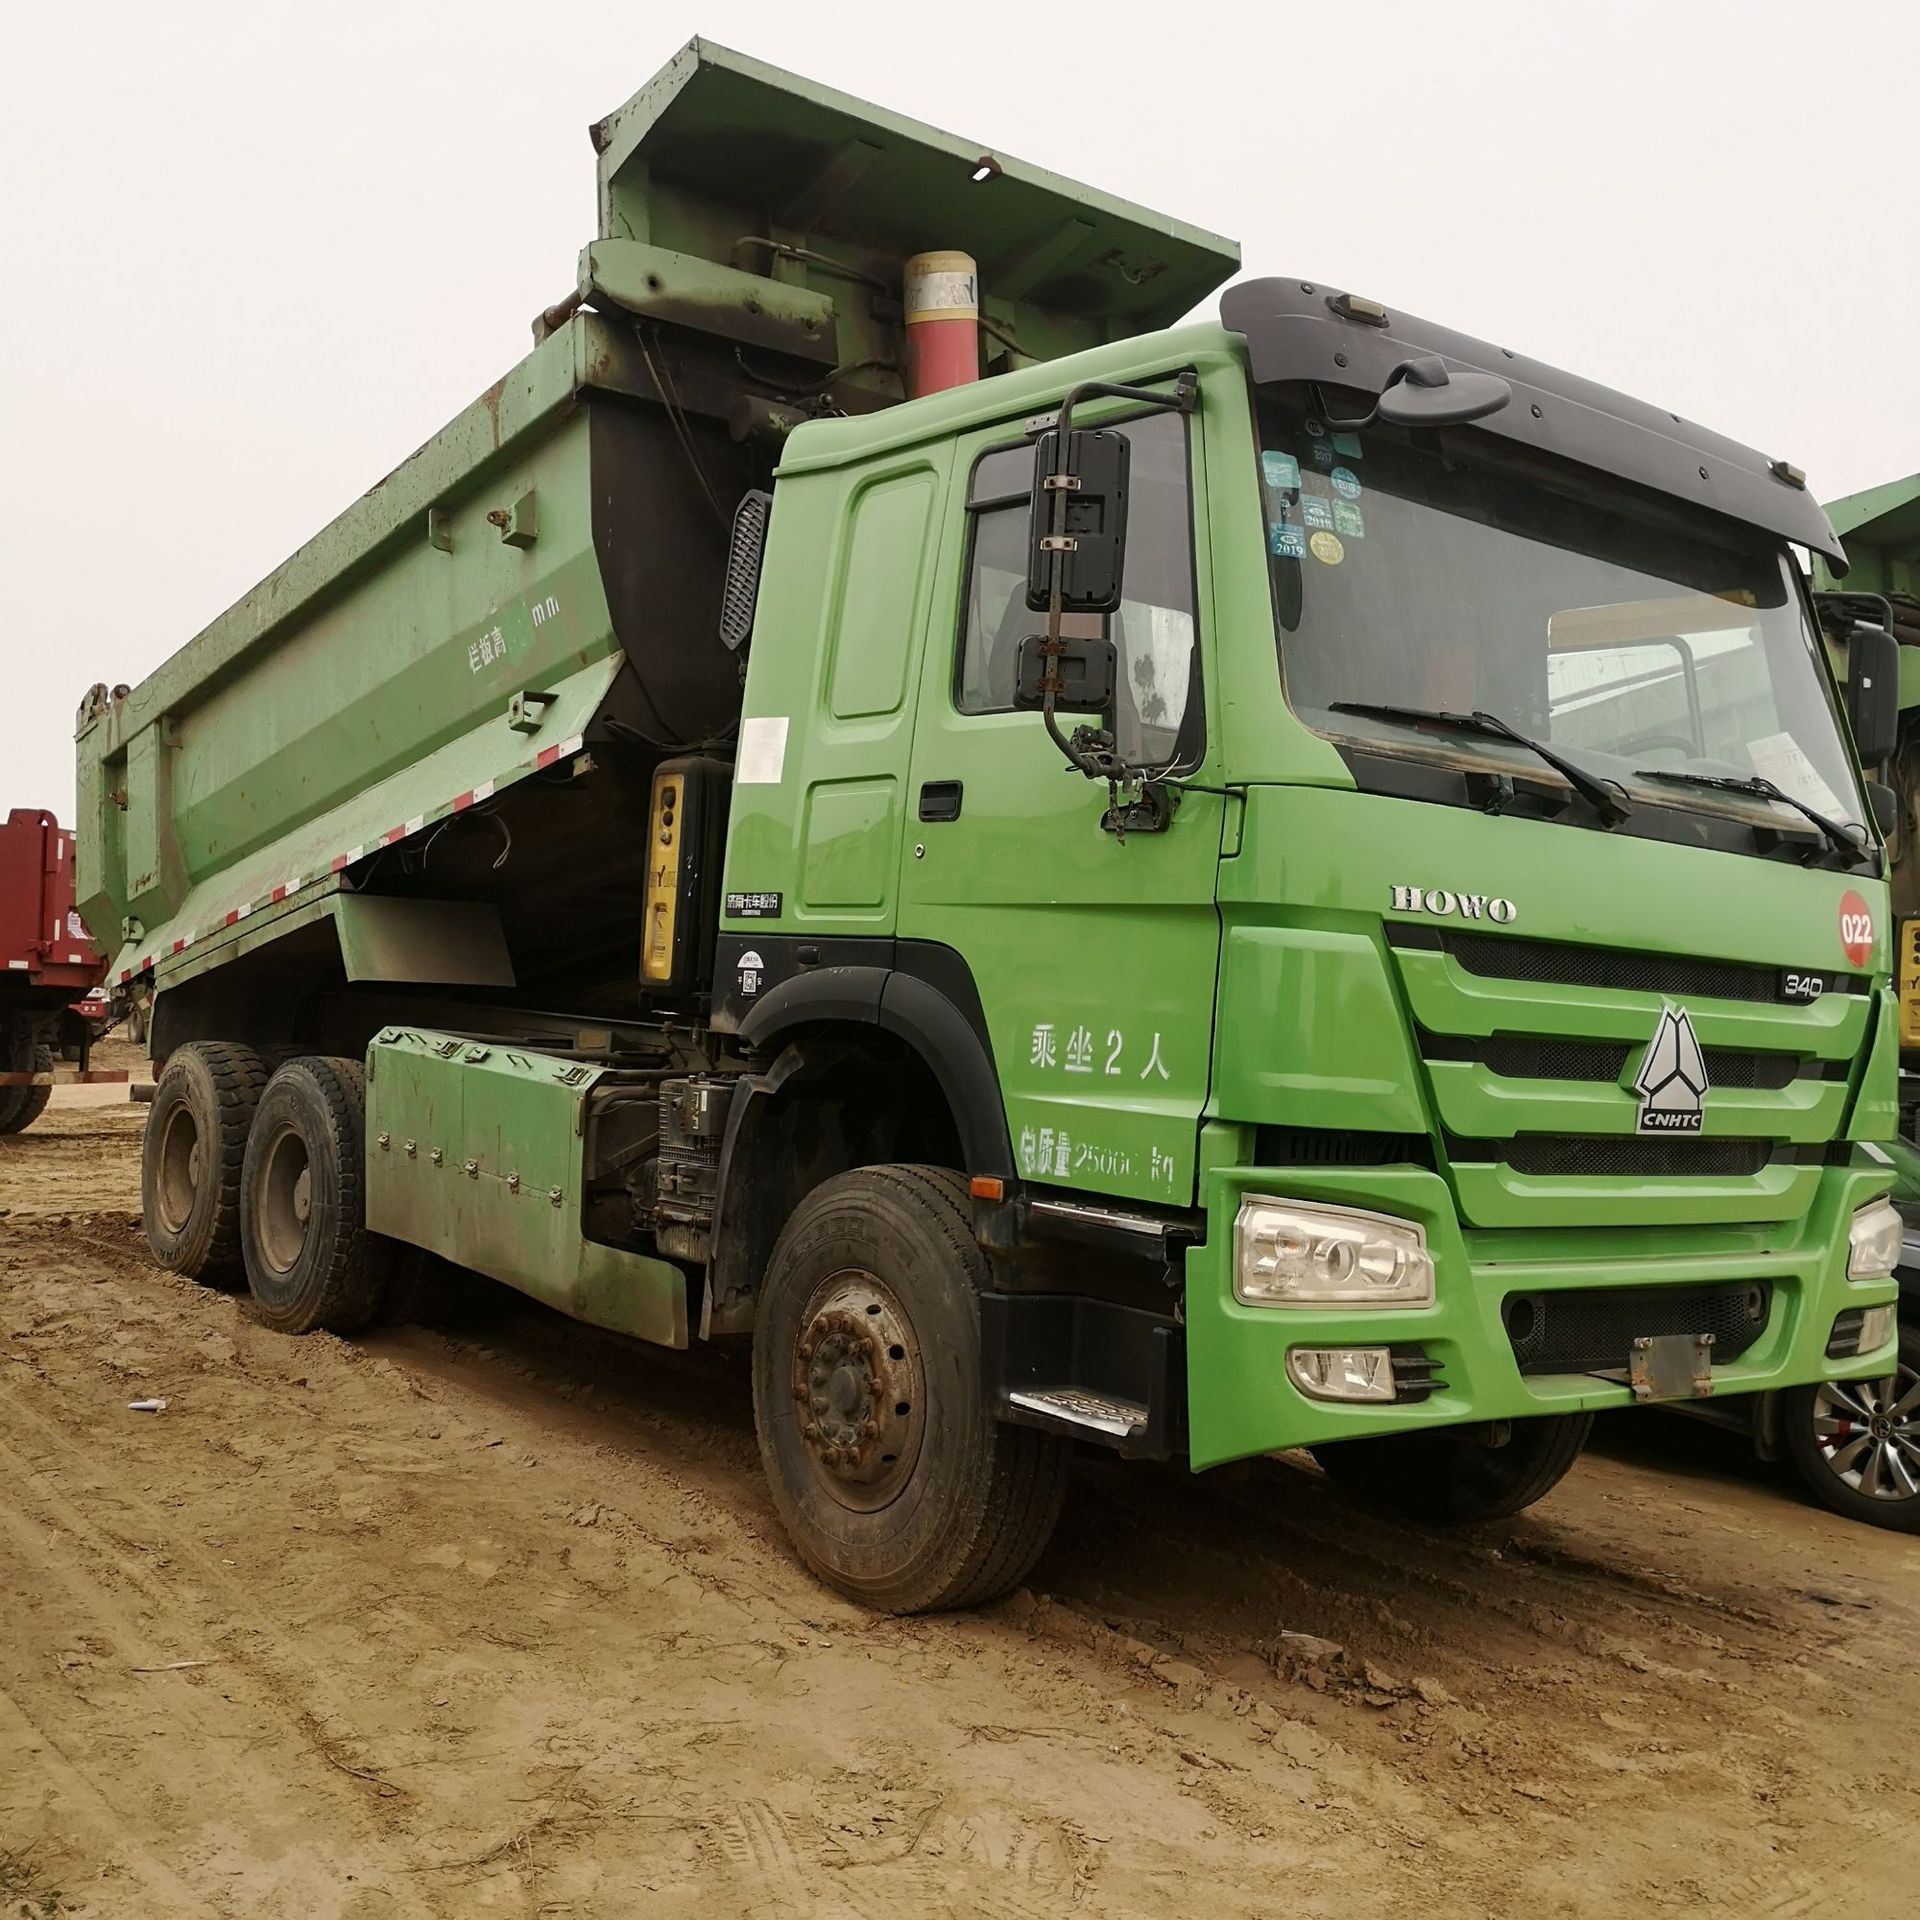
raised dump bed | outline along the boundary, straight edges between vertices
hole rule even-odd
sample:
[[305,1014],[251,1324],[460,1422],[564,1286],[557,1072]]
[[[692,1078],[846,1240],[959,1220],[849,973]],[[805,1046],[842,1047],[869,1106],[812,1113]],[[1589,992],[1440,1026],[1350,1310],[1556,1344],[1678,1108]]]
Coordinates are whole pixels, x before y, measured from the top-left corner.
[[[930,247],[964,251],[978,263],[983,373],[1165,325],[1199,301],[1238,264],[1232,244],[698,40],[596,128],[599,221],[572,292],[536,319],[530,355],[135,690],[94,687],[79,712],[84,909],[113,947],[116,988],[185,987],[224,949],[275,950],[259,990],[291,1001],[337,978],[501,987],[630,1007],[637,989],[644,794],[663,753],[729,741],[739,710],[742,665],[718,634],[730,519],[742,494],[768,484],[786,432],[802,419],[885,407],[903,395],[906,262]],[[567,772],[591,749],[629,790],[633,809],[576,802]]]

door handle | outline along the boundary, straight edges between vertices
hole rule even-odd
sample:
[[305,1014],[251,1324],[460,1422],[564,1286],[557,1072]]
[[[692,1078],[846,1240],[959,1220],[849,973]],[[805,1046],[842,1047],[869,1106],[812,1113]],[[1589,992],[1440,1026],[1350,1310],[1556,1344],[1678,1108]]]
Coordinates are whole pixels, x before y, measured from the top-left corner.
[[921,822],[946,822],[956,820],[960,815],[963,796],[963,783],[957,780],[947,781],[931,781],[923,783],[919,794],[918,815]]

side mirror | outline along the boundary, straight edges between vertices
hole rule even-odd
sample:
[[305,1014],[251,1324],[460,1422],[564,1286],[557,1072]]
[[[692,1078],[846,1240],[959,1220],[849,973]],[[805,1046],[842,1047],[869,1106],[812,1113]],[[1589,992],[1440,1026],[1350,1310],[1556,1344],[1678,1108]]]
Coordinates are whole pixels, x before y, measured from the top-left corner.
[[[1057,711],[1105,714],[1113,703],[1117,670],[1117,651],[1110,637],[1063,638],[1056,661],[1062,689],[1053,701]],[[1040,710],[1045,704],[1041,685],[1046,669],[1046,656],[1042,654],[1043,635],[1023,637],[1017,653],[1014,705],[1017,710]]]
[[1893,753],[1898,737],[1900,660],[1898,643],[1886,626],[1854,624],[1847,642],[1846,708],[1857,754],[1863,768],[1871,769],[1882,765]]
[[772,505],[772,494],[752,489],[741,498],[732,521],[718,636],[729,650],[737,650],[749,639],[754,621],[758,591]]
[[1404,362],[1392,378],[1377,402],[1376,418],[1384,422],[1412,427],[1463,424],[1502,410],[1512,398],[1512,386],[1501,377],[1471,370],[1451,370],[1439,356],[1427,355]]
[[1047,610],[1057,580],[1064,613],[1103,613],[1120,605],[1126,527],[1130,444],[1123,435],[1106,429],[1069,429],[1063,464],[1058,428],[1041,435],[1036,449],[1027,597],[1029,609]]
[[1892,787],[1868,780],[1866,790],[1871,811],[1883,842],[1892,841],[1900,822],[1900,803],[1898,795]]

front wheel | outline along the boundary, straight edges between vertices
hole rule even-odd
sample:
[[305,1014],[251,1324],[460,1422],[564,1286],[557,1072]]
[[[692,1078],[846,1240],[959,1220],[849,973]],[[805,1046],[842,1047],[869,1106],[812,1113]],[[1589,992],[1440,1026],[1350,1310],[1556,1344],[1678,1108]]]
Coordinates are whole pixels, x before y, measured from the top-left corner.
[[1043,1550],[1058,1517],[1070,1461],[1070,1443],[1058,1436],[999,1423],[984,1401],[978,1296],[988,1283],[987,1264],[972,1234],[965,1181],[949,1170],[915,1165],[864,1168],[826,1181],[801,1201],[780,1237],[763,1279],[754,1339],[754,1405],[760,1449],[777,1509],[802,1558],[828,1585],[876,1609],[900,1615],[983,1603],[1017,1586]]
[[1582,1412],[1331,1443],[1311,1449],[1316,1463],[1341,1486],[1420,1521],[1438,1525],[1455,1525],[1508,1517],[1541,1499],[1571,1468],[1589,1437],[1593,1415]]
[[1893,1531],[1920,1532],[1920,1326],[1901,1326],[1896,1371],[1880,1380],[1828,1383],[1793,1389],[1782,1396],[1781,1413],[1786,1450],[1808,1487],[1823,1504],[1847,1517]]

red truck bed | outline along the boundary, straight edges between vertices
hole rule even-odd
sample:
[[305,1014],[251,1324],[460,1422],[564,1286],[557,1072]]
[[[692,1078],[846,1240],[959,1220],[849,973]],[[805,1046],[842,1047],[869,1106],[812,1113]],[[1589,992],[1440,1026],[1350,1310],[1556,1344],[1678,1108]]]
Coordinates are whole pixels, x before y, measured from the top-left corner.
[[73,833],[61,829],[52,813],[35,809],[14,809],[0,825],[0,977],[0,996],[10,999],[27,989],[77,1000],[100,980],[105,960],[75,911]]

